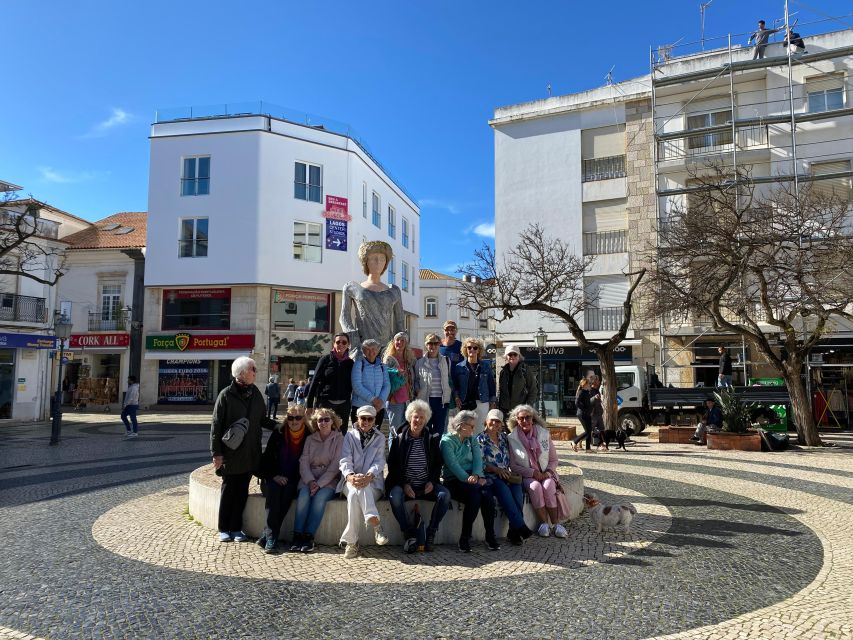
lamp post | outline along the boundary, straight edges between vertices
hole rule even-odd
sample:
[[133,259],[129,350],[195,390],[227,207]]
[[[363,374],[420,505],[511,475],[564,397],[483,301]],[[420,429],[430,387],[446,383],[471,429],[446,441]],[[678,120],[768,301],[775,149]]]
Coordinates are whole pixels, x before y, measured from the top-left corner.
[[534,336],[535,344],[538,350],[539,360],[539,369],[538,373],[539,379],[539,388],[538,411],[543,420],[546,418],[546,414],[544,402],[543,391],[542,357],[543,351],[546,346],[548,336],[540,326]]
[[50,445],[55,445],[59,443],[60,438],[62,414],[61,410],[62,392],[62,375],[63,355],[65,347],[65,342],[71,334],[72,330],[72,323],[65,315],[58,315],[55,320],[54,327],[55,336],[60,340],[60,347],[58,351],[59,364],[57,386],[51,432]]

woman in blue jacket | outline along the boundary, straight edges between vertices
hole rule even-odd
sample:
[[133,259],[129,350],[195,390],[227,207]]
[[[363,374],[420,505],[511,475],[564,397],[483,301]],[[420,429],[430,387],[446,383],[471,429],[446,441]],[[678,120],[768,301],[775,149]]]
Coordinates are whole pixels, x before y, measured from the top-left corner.
[[485,350],[482,342],[478,338],[470,337],[464,340],[462,348],[465,359],[454,366],[451,374],[457,409],[475,411],[477,415],[475,434],[482,433],[489,409],[496,408],[496,384],[494,375],[489,361],[481,359]]
[[390,382],[388,369],[379,357],[380,344],[375,340],[369,339],[363,342],[361,346],[362,356],[356,359],[353,364],[351,376],[352,388],[352,400],[351,419],[353,424],[357,425],[356,413],[358,408],[367,405],[373,406],[377,412],[376,419],[376,425],[380,429],[385,416],[385,403],[390,392]]

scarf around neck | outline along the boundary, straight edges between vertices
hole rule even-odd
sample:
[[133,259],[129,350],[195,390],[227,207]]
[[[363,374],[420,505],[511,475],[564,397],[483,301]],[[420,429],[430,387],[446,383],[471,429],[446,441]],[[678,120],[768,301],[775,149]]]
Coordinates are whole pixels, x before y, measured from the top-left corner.
[[531,429],[530,435],[525,434],[522,428],[518,426],[519,434],[519,439],[522,444],[530,456],[531,467],[536,468],[539,466],[538,460],[541,453],[541,446],[537,438],[536,426],[535,422]]

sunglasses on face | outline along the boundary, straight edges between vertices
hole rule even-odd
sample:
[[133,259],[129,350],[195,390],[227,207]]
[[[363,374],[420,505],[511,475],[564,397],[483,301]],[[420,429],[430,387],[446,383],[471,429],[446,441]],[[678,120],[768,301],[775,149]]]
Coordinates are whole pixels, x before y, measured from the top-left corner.
[[321,417],[317,419],[318,424],[319,423],[328,423],[332,422],[332,418],[327,416],[325,417]]
[[518,421],[523,422],[524,422],[532,420],[532,416],[526,415],[522,415],[524,416],[519,416],[517,417]]
[[300,415],[287,415],[287,420],[290,421],[300,420],[304,417]]
[[375,418],[368,416],[359,416],[358,419],[359,421],[370,422],[374,422]]
[[467,345],[466,350],[472,350],[479,351],[479,347],[473,346],[468,346]]
[[334,342],[334,344],[339,345],[347,345],[349,341],[337,340]]
[[441,343],[437,342],[429,342],[428,341],[427,346],[437,346]]
[[458,330],[455,328],[447,328],[443,330],[446,333],[454,333]]

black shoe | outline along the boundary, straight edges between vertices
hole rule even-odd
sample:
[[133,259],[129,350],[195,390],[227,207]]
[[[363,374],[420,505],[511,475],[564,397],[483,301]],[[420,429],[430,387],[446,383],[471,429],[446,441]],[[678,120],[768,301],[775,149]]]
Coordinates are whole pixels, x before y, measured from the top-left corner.
[[300,552],[305,554],[313,552],[315,549],[315,545],[314,541],[313,536],[307,534],[303,536],[302,544],[300,550]]
[[523,540],[518,530],[513,528],[510,528],[507,535],[507,539],[512,545],[519,546],[523,544]]
[[302,546],[304,538],[304,534],[300,533],[294,533],[292,543],[289,547],[289,552],[299,552]]
[[418,545],[416,537],[411,537],[406,539],[403,545],[403,551],[408,554],[416,553]]
[[428,529],[426,535],[424,547],[424,552],[430,552],[434,551],[434,544],[436,531]]
[[259,537],[257,541],[257,545],[263,548],[266,546],[266,537],[267,536],[263,535]]
[[533,531],[525,525],[517,531],[522,539],[522,540],[526,540],[530,538],[530,537],[534,535],[534,531]]
[[490,551],[497,551],[501,549],[500,545],[494,535],[494,533],[486,536],[486,544]]
[[459,550],[466,553],[470,553],[472,549],[471,550],[470,540],[468,537],[460,537],[458,545]]

